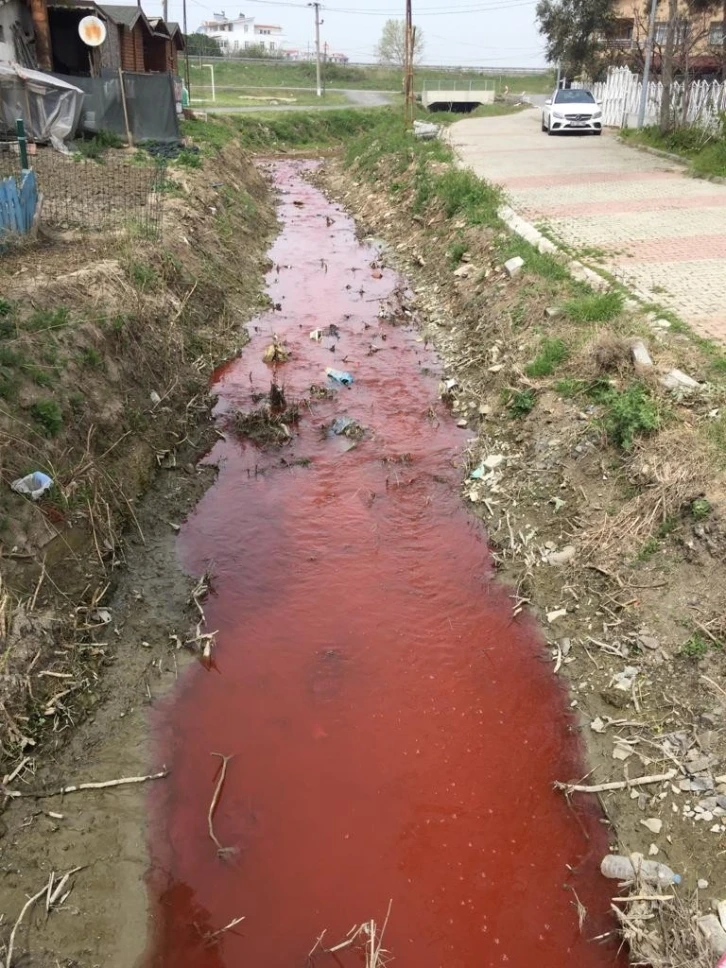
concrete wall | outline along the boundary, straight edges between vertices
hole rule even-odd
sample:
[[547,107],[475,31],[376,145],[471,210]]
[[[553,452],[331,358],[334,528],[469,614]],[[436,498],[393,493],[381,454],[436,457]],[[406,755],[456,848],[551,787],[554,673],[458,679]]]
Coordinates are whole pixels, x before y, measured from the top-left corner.
[[451,104],[490,104],[494,102],[495,90],[457,89],[443,90],[427,90],[422,93],[422,103],[424,107],[428,108],[434,105]]

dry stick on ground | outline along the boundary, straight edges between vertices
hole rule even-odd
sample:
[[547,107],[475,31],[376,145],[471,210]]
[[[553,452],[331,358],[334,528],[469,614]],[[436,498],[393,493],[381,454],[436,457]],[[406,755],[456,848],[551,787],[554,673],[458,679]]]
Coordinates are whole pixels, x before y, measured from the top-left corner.
[[46,883],[42,889],[26,901],[14,925],[10,935],[5,963],[5,968],[11,968],[12,964],[13,953],[16,933],[25,915],[32,905],[42,897],[47,891],[48,887]]
[[217,848],[217,852],[220,857],[236,852],[235,848],[222,846],[215,834],[213,826],[213,816],[218,803],[221,792],[226,776],[227,764],[232,757],[217,753],[213,753],[210,755],[218,757],[222,760],[222,764],[218,781],[211,801],[208,813],[208,826],[209,836]]
[[14,791],[3,789],[3,794],[10,798],[48,798],[85,790],[92,790],[112,788],[127,785],[138,784],[153,780],[164,778],[168,775],[169,771],[165,770],[158,773],[144,776],[128,777],[113,780],[97,782],[89,782],[73,785],[50,791]]
[[574,792],[597,793],[627,789],[634,787],[669,781],[677,775],[678,770],[670,770],[668,773],[641,777],[621,781],[617,781],[594,785],[571,784],[559,782],[555,782],[554,787],[565,791],[568,795]]

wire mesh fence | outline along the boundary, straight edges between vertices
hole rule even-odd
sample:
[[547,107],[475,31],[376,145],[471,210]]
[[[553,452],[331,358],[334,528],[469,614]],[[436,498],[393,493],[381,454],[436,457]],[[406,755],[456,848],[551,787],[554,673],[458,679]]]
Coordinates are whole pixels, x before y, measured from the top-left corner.
[[[42,201],[40,223],[55,229],[89,231],[107,231],[135,227],[151,235],[158,235],[161,230],[167,167],[162,163],[121,157],[108,153],[100,160],[63,155],[50,148],[38,148],[36,154],[30,157],[30,165],[35,170]],[[0,178],[20,174],[20,159],[16,142],[0,142]]]

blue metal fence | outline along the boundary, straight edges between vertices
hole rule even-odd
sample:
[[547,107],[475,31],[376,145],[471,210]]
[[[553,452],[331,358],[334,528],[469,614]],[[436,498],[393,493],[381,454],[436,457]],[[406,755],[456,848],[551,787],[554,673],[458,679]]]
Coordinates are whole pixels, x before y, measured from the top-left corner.
[[0,241],[8,234],[25,234],[29,233],[33,225],[38,199],[37,179],[34,170],[24,170],[20,172],[19,180],[12,176],[0,180]]

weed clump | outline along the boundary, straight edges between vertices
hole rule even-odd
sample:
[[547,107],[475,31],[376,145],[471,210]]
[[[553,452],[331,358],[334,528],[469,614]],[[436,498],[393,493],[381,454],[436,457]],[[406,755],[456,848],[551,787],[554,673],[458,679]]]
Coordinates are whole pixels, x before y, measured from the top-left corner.
[[277,412],[270,407],[264,407],[248,412],[238,411],[233,417],[233,429],[238,436],[247,438],[259,445],[282,445],[292,440],[292,427],[299,421],[299,405],[290,403],[284,410]]
[[622,312],[624,304],[624,297],[619,291],[614,290],[603,293],[586,293],[568,301],[564,306],[565,312],[572,321],[580,323],[595,322],[608,322],[614,319]]
[[600,421],[608,437],[615,445],[624,450],[632,449],[636,437],[649,434],[659,429],[661,424],[661,418],[658,406],[648,389],[640,383],[634,383],[621,392],[612,387],[600,393],[600,401],[605,409]]
[[569,355],[569,350],[565,343],[559,338],[544,338],[541,343],[536,357],[525,369],[526,376],[533,378],[540,378],[552,375],[557,366],[566,360]]
[[30,413],[33,418],[42,428],[45,435],[49,437],[54,437],[58,435],[63,425],[63,415],[60,406],[56,401],[50,400],[45,400],[34,403],[30,408]]

